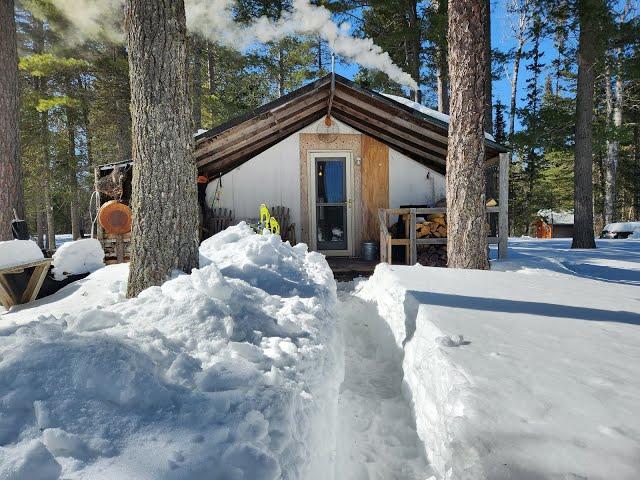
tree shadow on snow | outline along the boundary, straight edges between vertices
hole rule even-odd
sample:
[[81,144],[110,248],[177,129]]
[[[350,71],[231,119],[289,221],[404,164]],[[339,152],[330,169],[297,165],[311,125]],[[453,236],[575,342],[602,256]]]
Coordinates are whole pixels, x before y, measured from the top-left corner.
[[527,314],[558,318],[569,318],[581,320],[612,322],[640,325],[640,313],[618,310],[605,310],[593,308],[570,306],[557,304],[526,301],[476,297],[459,295],[416,291],[410,291],[410,295],[420,304],[433,305],[474,310],[521,314]]
[[573,273],[580,277],[593,279],[613,283],[618,283],[632,285],[640,285],[640,271],[636,270],[617,268],[604,265],[597,265],[585,263],[562,262],[565,267]]

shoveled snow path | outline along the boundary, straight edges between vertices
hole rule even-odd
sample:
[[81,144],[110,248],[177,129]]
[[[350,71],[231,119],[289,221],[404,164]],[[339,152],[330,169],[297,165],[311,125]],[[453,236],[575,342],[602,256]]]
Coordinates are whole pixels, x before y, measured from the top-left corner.
[[424,449],[417,435],[414,418],[409,404],[402,394],[402,353],[397,348],[391,330],[377,312],[376,306],[352,296],[350,284],[339,287],[339,301],[338,309],[342,322],[345,352],[345,374],[338,401],[338,415],[335,478],[355,480],[424,480],[430,478],[432,474],[424,455]]

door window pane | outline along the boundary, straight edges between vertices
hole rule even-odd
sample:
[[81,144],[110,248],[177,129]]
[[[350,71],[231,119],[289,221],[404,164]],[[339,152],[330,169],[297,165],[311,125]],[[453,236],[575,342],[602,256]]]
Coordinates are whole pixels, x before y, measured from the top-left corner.
[[346,206],[342,205],[338,206],[316,206],[317,234],[317,246],[318,250],[346,250],[348,247],[347,241],[346,216]]
[[339,203],[346,202],[346,167],[344,158],[325,158],[316,160],[316,199],[317,203]]

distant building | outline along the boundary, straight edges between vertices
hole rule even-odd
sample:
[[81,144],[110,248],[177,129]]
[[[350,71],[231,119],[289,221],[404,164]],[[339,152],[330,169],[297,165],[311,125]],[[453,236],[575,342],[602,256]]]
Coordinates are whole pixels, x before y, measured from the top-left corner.
[[544,209],[537,212],[538,217],[533,223],[535,238],[569,238],[573,237],[574,223],[574,216],[573,212],[561,211],[557,212],[549,209]]

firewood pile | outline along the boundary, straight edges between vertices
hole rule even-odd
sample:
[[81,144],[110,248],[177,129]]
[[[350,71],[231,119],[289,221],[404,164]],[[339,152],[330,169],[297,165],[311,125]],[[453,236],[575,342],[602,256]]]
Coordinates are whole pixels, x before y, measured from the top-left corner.
[[420,265],[435,267],[446,267],[447,263],[447,245],[417,245],[417,260]]
[[416,238],[447,238],[447,227],[445,214],[429,214],[425,220],[416,224]]

